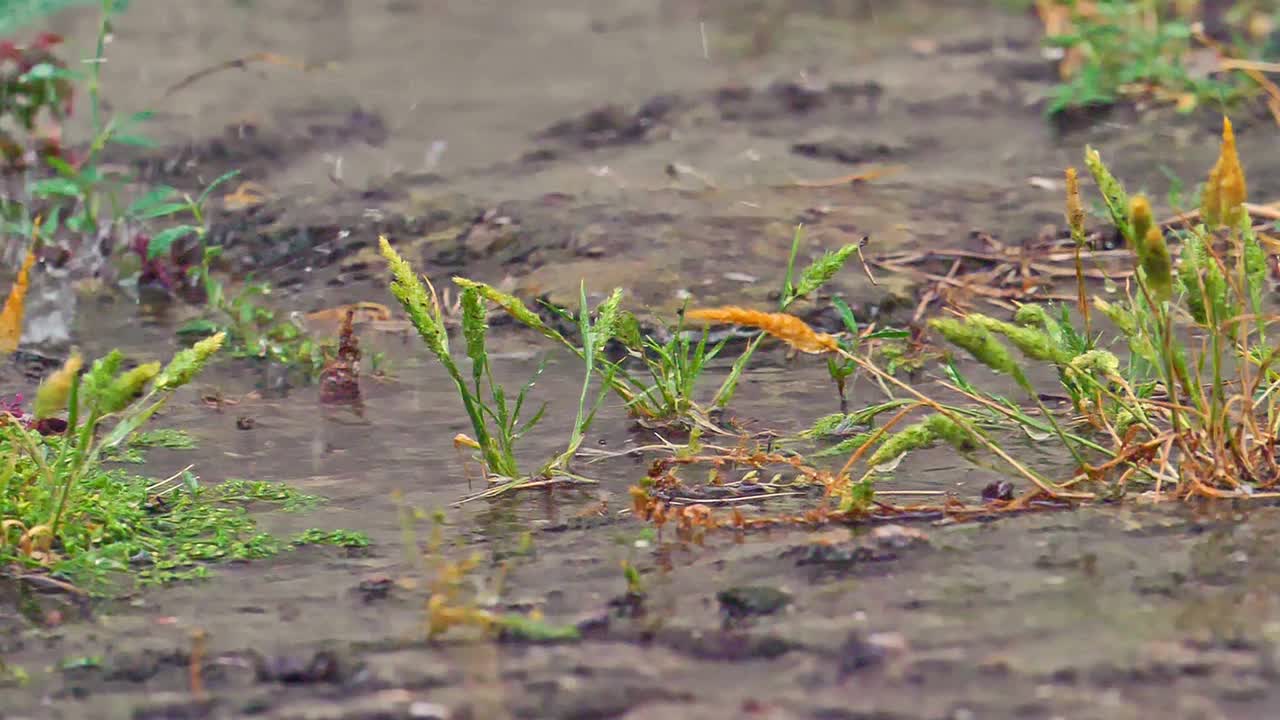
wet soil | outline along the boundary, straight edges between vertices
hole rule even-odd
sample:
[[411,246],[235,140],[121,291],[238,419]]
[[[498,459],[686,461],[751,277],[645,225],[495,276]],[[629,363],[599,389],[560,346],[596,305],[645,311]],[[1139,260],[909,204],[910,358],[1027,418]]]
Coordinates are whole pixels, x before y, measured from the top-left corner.
[[[390,355],[393,379],[364,379],[365,416],[319,406],[316,388],[249,395],[276,382],[239,364],[217,367],[167,409],[161,423],[192,430],[197,451],[154,451],[145,472],[161,477],[192,462],[206,483],[234,477],[280,480],[330,500],[311,514],[262,513],[261,522],[276,532],[340,526],[369,534],[370,549],[303,548],[273,560],[221,567],[210,581],[133,593],[94,605],[86,618],[43,627],[0,605],[0,658],[30,674],[26,686],[0,687],[0,718],[812,718],[825,720],[1011,718],[1274,718],[1280,645],[1279,508],[1264,505],[1160,508],[1126,505],[1013,517],[995,522],[711,535],[698,544],[650,534],[625,512],[628,486],[645,473],[643,459],[624,456],[584,468],[600,485],[451,507],[472,488],[450,439],[467,425],[443,375],[406,336],[366,331],[361,342]],[[1088,142],[1100,148],[1117,173],[1161,197],[1169,184],[1159,169],[1198,179],[1216,153],[1214,115],[1119,111],[1073,128],[1052,127],[1040,113],[1052,79],[1033,20],[971,2],[625,2],[457,3],[278,0],[240,3],[134,0],[111,43],[104,90],[114,112],[159,109],[148,131],[164,149],[113,156],[148,179],[193,189],[232,168],[266,192],[263,205],[217,211],[213,237],[228,248],[226,272],[271,280],[280,309],[304,312],[360,299],[389,302],[373,242],[383,232],[434,279],[462,273],[560,303],[575,299],[580,278],[597,294],[621,285],[632,305],[666,320],[683,301],[767,306],[778,286],[796,222],[807,225],[806,258],[869,234],[868,254],[974,245],[982,232],[1018,245],[1061,225],[1061,193],[1052,183]],[[486,604],[580,627],[583,639],[564,643],[422,639],[427,581],[400,521],[403,507],[447,510],[443,554],[484,558],[474,575]],[[822,366],[767,350],[729,413],[751,427],[795,431],[838,405]],[[90,355],[115,346],[145,358],[167,356],[188,307],[142,313],[127,297],[106,294],[81,301],[76,340]],[[528,438],[527,465],[557,450],[573,411],[580,368],[555,352],[538,389],[551,418]],[[866,319],[906,320],[916,304],[916,278],[886,275],[875,286],[855,267],[831,284]],[[992,477],[939,451],[911,457],[896,470],[896,486],[977,496]],[[1273,127],[1245,112],[1237,120],[1254,199],[1280,193]],[[497,328],[499,373],[517,383],[536,368],[546,346],[522,331]],[[163,98],[164,89],[213,64],[265,50],[300,60],[309,70],[263,65],[219,73]],[[589,443],[617,451],[652,440],[608,404]],[[42,366],[31,356],[0,374],[0,392],[29,389]],[[94,18],[69,11],[50,24],[87,49]],[[198,660],[206,693],[190,693],[193,631],[208,636]],[[627,599],[621,562],[639,567],[646,595]],[[894,170],[863,182],[805,186],[874,167]],[[238,403],[210,409],[199,397],[214,391]]]

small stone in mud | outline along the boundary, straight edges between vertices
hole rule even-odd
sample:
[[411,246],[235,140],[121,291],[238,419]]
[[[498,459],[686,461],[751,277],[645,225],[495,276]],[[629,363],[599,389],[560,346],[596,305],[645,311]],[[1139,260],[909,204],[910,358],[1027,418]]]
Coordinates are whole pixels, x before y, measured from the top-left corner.
[[729,617],[740,618],[756,615],[766,615],[774,613],[786,607],[791,601],[791,596],[782,590],[765,586],[746,586],[727,589],[718,593],[717,597],[722,609]]
[[41,436],[61,435],[65,433],[67,428],[67,421],[59,418],[44,418],[39,420],[35,424],[34,428]]
[[654,130],[676,110],[680,99],[672,95],[661,95],[650,99],[633,112],[616,105],[606,105],[591,111],[579,117],[558,122],[537,135],[540,140],[556,140],[585,149],[593,149],[606,146],[649,141]]
[[259,660],[255,669],[259,682],[277,682],[287,684],[335,683],[341,681],[341,668],[337,655],[328,651],[319,651],[309,658],[298,655],[288,655],[265,658]]
[[366,603],[386,599],[390,594],[394,586],[394,580],[386,575],[361,580],[355,589]]
[[907,641],[901,634],[893,632],[874,633],[869,635],[854,632],[849,635],[839,651],[838,676],[842,679],[855,672],[880,665],[890,656],[903,653],[907,650]]
[[984,501],[988,501],[997,500],[1008,501],[1013,499],[1014,495],[1013,483],[1007,481],[993,481],[983,488],[981,495]]
[[845,164],[855,165],[884,160],[901,155],[907,150],[907,146],[880,141],[849,138],[830,138],[797,143],[792,145],[791,150],[794,154],[815,159],[831,160]]
[[822,566],[840,566],[893,561],[897,559],[897,554],[888,549],[875,548],[860,544],[815,542],[788,549],[782,553],[782,557],[794,558],[797,566],[817,565]]
[[608,600],[608,607],[615,616],[635,619],[644,616],[646,611],[645,604],[646,597],[644,593],[636,592],[628,592]]
[[408,709],[408,713],[409,717],[418,720],[448,720],[451,716],[448,708],[437,703],[419,701],[411,704]]
[[929,544],[928,536],[923,532],[917,529],[894,524],[879,526],[872,530],[871,537],[880,547],[885,548],[900,549],[918,545],[925,545]]
[[152,696],[148,704],[134,709],[131,716],[135,720],[172,720],[186,718],[203,718],[212,716],[215,703],[214,699],[201,699],[179,698],[177,693],[165,693]]
[[244,431],[253,430],[256,426],[256,421],[253,417],[247,416],[238,416],[235,423],[237,429]]

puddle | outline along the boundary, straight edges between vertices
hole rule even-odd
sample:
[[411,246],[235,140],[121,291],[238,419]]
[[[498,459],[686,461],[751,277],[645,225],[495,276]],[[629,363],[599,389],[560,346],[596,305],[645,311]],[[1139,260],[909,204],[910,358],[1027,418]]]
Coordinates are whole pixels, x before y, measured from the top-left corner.
[[[160,478],[192,462],[205,483],[238,477],[284,481],[330,501],[309,514],[265,513],[262,524],[281,533],[336,526],[366,532],[371,549],[303,548],[269,561],[220,567],[211,581],[137,593],[96,610],[92,619],[38,631],[0,604],[0,658],[32,675],[26,688],[0,688],[7,717],[166,717],[977,718],[1271,717],[1280,627],[1280,567],[1271,559],[1280,520],[1275,506],[1184,508],[1103,507],[968,524],[912,523],[906,536],[872,528],[710,534],[701,545],[654,537],[622,511],[646,464],[627,456],[580,468],[600,485],[449,508],[473,488],[451,438],[468,427],[446,377],[411,338],[365,333],[362,347],[387,351],[394,379],[364,379],[365,415],[321,408],[314,386],[245,397],[273,380],[231,364],[214,368],[167,408],[159,424],[191,430],[196,451],[153,451],[145,471]],[[870,234],[869,254],[964,245],[982,231],[1017,245],[1062,222],[1062,194],[1049,183],[1092,142],[1122,178],[1142,178],[1157,199],[1168,189],[1159,167],[1198,179],[1216,153],[1212,115],[1116,117],[1063,136],[1042,119],[1039,102],[1051,87],[1032,20],[978,3],[573,1],[531,3],[304,0],[224,2],[133,0],[111,43],[103,87],[113,112],[159,111],[146,129],[165,149],[112,156],[150,179],[193,189],[232,168],[267,190],[261,208],[216,212],[212,237],[227,246],[228,272],[271,280],[278,309],[305,312],[353,301],[390,302],[373,242],[381,232],[437,281],[460,273],[554,300],[573,299],[584,276],[597,294],[620,284],[631,305],[668,320],[686,296],[698,303],[772,304],[796,222],[807,225],[806,257]],[[377,584],[411,575],[398,508],[449,509],[444,541],[453,557],[479,551],[485,592],[501,577],[500,607],[584,627],[584,640],[566,644],[423,643],[425,590]],[[142,360],[169,356],[189,307],[141,315],[127,296],[86,296],[64,317],[32,307],[43,333],[95,355],[117,346]],[[821,363],[768,351],[745,383],[731,413],[757,427],[795,431],[839,406]],[[547,420],[526,439],[526,466],[558,451],[576,404],[580,368],[555,353],[535,392],[550,403]],[[850,270],[831,284],[864,317],[904,322],[914,309],[913,281]],[[976,496],[992,477],[937,450],[912,456],[897,469],[895,486]],[[1237,122],[1254,198],[1280,193],[1280,157],[1264,152],[1275,129],[1247,116]],[[547,346],[527,334],[495,328],[499,374],[514,387],[532,372]],[[786,596],[782,609],[727,621],[718,593],[763,586]],[[609,451],[652,440],[608,403],[588,442]],[[163,98],[164,90],[203,68],[263,51],[305,62],[306,72],[263,64],[215,74]],[[608,609],[625,591],[622,562],[639,567],[648,598],[630,617]],[[207,631],[204,700],[187,694],[192,630]],[[89,47],[94,16],[73,10],[49,22],[78,48]],[[30,389],[41,368],[34,359],[0,370],[0,394]],[[864,170],[871,163],[897,169],[869,182],[805,186]],[[240,403],[211,409],[199,397],[212,391]],[[81,657],[101,658],[90,665],[49,670]]]

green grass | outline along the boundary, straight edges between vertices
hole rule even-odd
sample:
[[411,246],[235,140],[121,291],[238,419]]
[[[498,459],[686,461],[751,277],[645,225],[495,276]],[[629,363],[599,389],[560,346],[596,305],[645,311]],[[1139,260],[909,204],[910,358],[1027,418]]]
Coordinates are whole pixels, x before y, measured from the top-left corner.
[[[450,351],[450,340],[434,288],[424,283],[383,237],[380,249],[391,267],[391,291],[401,304],[430,352],[448,373],[471,423],[474,437],[458,436],[454,445],[476,449],[492,488],[468,499],[493,497],[509,491],[561,481],[588,481],[571,470],[571,464],[607,393],[614,392],[634,417],[651,424],[682,426],[689,429],[718,431],[707,410],[694,399],[699,379],[725,346],[725,341],[710,346],[706,331],[695,341],[679,322],[664,342],[643,334],[634,315],[620,307],[623,292],[615,290],[593,310],[587,304],[585,287],[581,288],[577,312],[557,311],[561,318],[577,326],[576,341],[550,326],[520,300],[486,284],[463,278],[453,278],[461,290],[461,332],[471,372],[465,375]],[[537,374],[513,395],[494,379],[486,348],[487,318],[490,305],[499,307],[519,322],[572,351],[584,364],[584,377],[566,449],[532,473],[523,473],[517,462],[516,443],[544,417],[544,406],[525,419],[522,415]],[[835,276],[862,245],[848,245],[819,257],[796,279],[794,267],[803,239],[799,227],[793,241],[780,304],[783,309],[815,293]],[[730,369],[712,402],[721,407],[732,397],[743,372],[764,335],[752,338]],[[853,330],[846,346],[851,349],[864,340],[905,336],[899,331],[858,333],[851,311],[844,306],[845,321]],[[609,361],[601,353],[610,340],[617,340],[628,354],[622,362]],[[841,392],[853,366],[832,364],[828,367]],[[641,365],[648,377],[631,372],[628,361]],[[600,378],[600,389],[591,397],[592,377]]]
[[[1071,31],[1045,38],[1045,45],[1060,48],[1079,59],[1072,74],[1056,87],[1046,110],[1051,116],[1076,108],[1112,105],[1125,100],[1154,100],[1188,110],[1204,104],[1230,104],[1257,93],[1259,87],[1244,74],[1233,72],[1204,75],[1191,67],[1192,51],[1200,47],[1193,34],[1194,16],[1180,13],[1166,0],[1100,0],[1092,5],[1093,12],[1073,12]],[[1240,40],[1233,49],[1237,57],[1262,59],[1269,53],[1264,42],[1248,43]]]
[[[214,190],[238,175],[236,171],[227,172],[206,185],[196,197],[169,186],[145,187],[128,174],[103,166],[100,155],[108,145],[148,147],[152,144],[134,131],[152,115],[145,112],[126,117],[105,117],[100,90],[107,35],[127,3],[122,0],[12,0],[0,5],[0,33],[37,20],[50,13],[74,5],[98,4],[100,16],[96,48],[84,70],[60,60],[57,42],[46,47],[39,41],[17,49],[31,69],[19,75],[16,63],[0,62],[0,167],[8,176],[0,185],[0,230],[27,248],[59,242],[62,237],[92,235],[112,237],[126,257],[113,258],[127,274],[129,250],[138,254],[141,270],[157,270],[165,285],[191,282],[204,297],[206,316],[179,330],[188,339],[226,331],[229,355],[266,361],[297,370],[306,380],[316,380],[334,343],[322,343],[286,314],[271,309],[264,300],[272,290],[266,283],[247,281],[232,295],[213,271],[222,249],[207,243],[208,219],[205,207]],[[94,134],[73,149],[47,137],[41,126],[60,126],[77,94],[88,94]],[[199,245],[200,261],[189,268],[173,250],[192,238]],[[9,168],[28,151],[36,151],[32,167]]]
[[[47,39],[17,49],[31,69],[24,73],[0,71],[0,147],[21,151],[34,150],[38,161],[22,175],[17,187],[10,185],[0,199],[0,224],[5,232],[35,242],[37,227],[46,239],[55,238],[60,231],[78,234],[96,233],[105,228],[117,228],[123,220],[137,221],[141,218],[131,217],[122,200],[131,180],[127,175],[104,168],[98,160],[107,145],[151,146],[150,141],[134,132],[152,114],[144,112],[125,117],[103,118],[100,89],[106,42],[114,17],[128,5],[124,0],[96,0],[100,16],[95,52],[87,62],[88,70],[83,72],[57,58],[58,39]],[[93,134],[80,150],[68,152],[69,145],[40,129],[42,124],[62,125],[77,89],[82,87],[89,97]],[[0,38],[63,7],[92,4],[70,0],[10,0],[0,7]],[[6,153],[0,153],[0,164],[11,160]]]
[[[630,414],[645,425],[720,431],[710,418],[713,410],[725,408],[735,395],[740,379],[765,336],[761,334],[752,337],[730,366],[723,380],[709,400],[699,400],[700,382],[726,347],[727,340],[711,344],[707,333],[696,334],[685,328],[682,316],[674,326],[668,326],[665,341],[642,332],[636,315],[624,309],[617,309],[614,338],[626,351],[626,359],[613,363],[593,352],[592,366],[603,384],[623,402]],[[843,269],[847,262],[860,251],[861,243],[849,244],[818,257],[797,278],[795,264],[803,244],[803,227],[796,228],[780,293],[779,309],[785,311],[801,300],[812,297]],[[585,346],[551,327],[518,299],[480,282],[459,279],[454,281],[477,289],[486,299],[505,310],[514,319],[586,360]],[[862,341],[905,337],[905,331],[883,330],[865,333],[846,342],[851,349]],[[563,320],[578,325],[583,314],[552,307],[547,308]],[[839,387],[852,371],[842,365],[833,365],[831,373]],[[856,324],[846,305],[847,323]]]
[[328,531],[316,528],[312,528],[298,534],[290,541],[294,547],[310,545],[323,545],[347,548],[364,548],[369,546],[370,541],[365,533],[347,530],[340,530]]
[[[1266,336],[1276,318],[1263,303],[1268,274],[1266,256],[1244,206],[1245,181],[1230,126],[1225,123],[1221,156],[1205,183],[1199,219],[1167,232],[1153,223],[1147,199],[1129,196],[1095,151],[1086,150],[1086,162],[1097,183],[1113,225],[1131,247],[1135,274],[1124,296],[1080,306],[1075,318],[1026,305],[1011,324],[973,313],[960,320],[933,320],[932,329],[994,371],[1013,376],[1039,409],[1038,415],[972,384],[951,368],[951,388],[1004,416],[1006,426],[1019,428],[1042,439],[1054,438],[1074,458],[1075,472],[1059,484],[1039,478],[1047,494],[1092,499],[1118,496],[1131,488],[1160,490],[1172,496],[1244,497],[1266,495],[1280,480],[1272,450],[1280,425],[1276,393],[1280,378],[1274,367],[1277,352]],[[1065,427],[1038,400],[1037,390],[1020,367],[1035,364],[1057,371],[1058,391],[1070,398],[1075,417],[1071,427]],[[1090,332],[1089,309],[1111,322],[1110,332]],[[1181,263],[1175,270],[1168,244],[1171,239],[1181,244]],[[1079,198],[1071,198],[1068,206],[1079,207]],[[1011,344],[1024,359],[1017,362]],[[1127,350],[1122,357],[1109,348]]]
[[[122,577],[144,585],[205,577],[212,563],[269,557],[300,543],[360,546],[368,540],[349,531],[310,531],[289,542],[259,530],[248,509],[267,505],[294,512],[314,507],[321,499],[272,482],[234,480],[204,488],[189,468],[159,483],[107,463],[122,449],[139,454],[144,447],[191,447],[190,436],[176,430],[141,432],[142,426],[171,398],[173,392],[190,382],[218,350],[223,340],[219,334],[178,353],[166,367],[154,362],[122,371],[124,357],[114,350],[80,375],[80,362],[74,358],[40,385],[30,418],[0,412],[0,574],[54,573],[95,592],[107,591]],[[65,433],[41,435],[38,422],[66,414]]]
[[230,171],[215,179],[195,198],[167,185],[155,188],[130,206],[127,216],[142,221],[185,219],[182,223],[172,225],[149,239],[143,262],[163,262],[176,242],[191,236],[199,243],[201,261],[185,271],[200,288],[204,304],[204,315],[181,326],[177,332],[180,337],[202,337],[222,332],[228,336],[227,354],[233,357],[270,363],[295,371],[306,381],[316,381],[329,358],[336,353],[336,340],[321,341],[291,316],[273,309],[265,300],[273,293],[270,284],[247,278],[233,294],[214,269],[223,249],[207,243],[208,225],[206,205],[214,189],[239,175],[237,171]]
[[[465,376],[451,355],[444,317],[433,288],[421,280],[383,237],[380,249],[392,269],[392,294],[399,300],[429,351],[449,374],[470,420],[474,437],[454,439],[456,443],[473,446],[479,453],[484,474],[495,486],[476,497],[491,497],[513,490],[560,480],[587,481],[571,471],[570,465],[587,432],[605,395],[601,390],[592,402],[590,388],[598,354],[616,332],[621,291],[615,291],[596,308],[594,322],[588,308],[584,288],[580,293],[579,330],[583,341],[579,351],[586,369],[566,449],[530,475],[521,471],[516,455],[516,443],[544,417],[544,407],[525,419],[523,414],[536,374],[513,396],[494,378],[486,346],[488,303],[493,302],[493,288],[459,278],[454,280],[462,289],[462,334],[471,372]],[[508,296],[502,296],[497,302],[515,301]],[[612,375],[606,371],[606,388]]]
[[141,431],[134,434],[129,440],[131,446],[141,448],[163,448],[179,450],[195,449],[196,445],[195,439],[186,431],[174,428],[162,428],[153,430]]
[[[198,482],[164,485],[126,470],[98,467],[84,474],[67,510],[68,519],[51,550],[57,557],[37,558],[22,552],[20,526],[10,521],[38,523],[41,516],[37,509],[50,500],[40,489],[30,464],[19,462],[9,483],[11,487],[27,484],[31,488],[19,498],[5,494],[2,511],[8,528],[0,545],[0,575],[47,571],[66,578],[91,592],[108,594],[131,584],[160,584],[208,577],[213,567],[220,563],[268,558],[305,543],[364,548],[368,543],[366,536],[350,531],[309,530],[288,541],[261,530],[252,514],[274,508],[288,513],[310,510],[324,501],[282,484],[260,481],[230,480],[215,486],[202,486]],[[57,452],[61,443],[57,437],[44,439],[48,451]],[[10,450],[1,439],[0,450]]]
[[[5,37],[36,23],[57,12],[74,7],[100,4],[104,0],[0,0],[0,37]],[[127,0],[106,0],[113,3],[113,11],[123,10],[128,5]]]

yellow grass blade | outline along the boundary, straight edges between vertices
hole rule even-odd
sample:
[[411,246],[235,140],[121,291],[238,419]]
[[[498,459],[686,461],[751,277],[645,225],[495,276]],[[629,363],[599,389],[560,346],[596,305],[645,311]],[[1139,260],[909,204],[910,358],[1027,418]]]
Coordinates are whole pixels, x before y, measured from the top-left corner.
[[35,261],[36,256],[34,246],[27,254],[12,288],[0,314],[0,355],[8,355],[16,351],[21,337],[25,297],[28,291],[30,270]]

